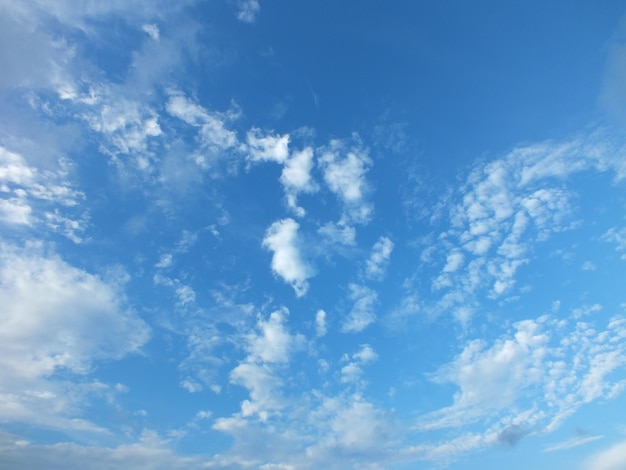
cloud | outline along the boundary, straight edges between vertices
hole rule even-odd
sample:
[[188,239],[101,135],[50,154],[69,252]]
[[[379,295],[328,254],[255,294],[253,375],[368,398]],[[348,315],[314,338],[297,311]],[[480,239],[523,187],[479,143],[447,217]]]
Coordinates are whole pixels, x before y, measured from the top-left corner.
[[521,426],[517,425],[509,425],[500,432],[497,437],[498,442],[507,445],[511,447],[515,447],[519,442],[523,438],[528,435],[530,431]]
[[298,341],[300,341],[300,337],[292,337],[285,328],[284,323],[289,312],[285,309],[271,313],[267,321],[260,319],[257,324],[258,333],[252,334],[248,336],[247,341],[248,345],[247,349],[249,354],[248,361],[254,362],[273,363],[284,363],[288,362],[290,353]]
[[286,162],[289,156],[289,144],[290,138],[289,134],[281,135],[263,135],[260,129],[254,127],[246,134],[249,151],[249,156],[252,161],[271,161],[282,164]]
[[200,145],[199,151],[194,154],[194,161],[200,168],[208,168],[217,159],[227,156],[229,151],[237,151],[240,146],[236,133],[227,127],[229,121],[235,120],[238,115],[234,112],[220,113],[208,110],[188,98],[180,91],[172,90],[166,106],[167,111],[170,115],[179,119],[191,126],[198,129],[197,139]]
[[[441,204],[448,209],[449,218],[435,217],[430,221],[439,235],[436,239],[428,238],[430,244],[424,251],[423,262],[430,265],[439,264],[440,274],[433,279],[431,286],[436,295],[430,299],[424,298],[420,309],[435,316],[448,311],[466,326],[470,320],[478,300],[484,296],[494,299],[505,299],[515,289],[519,269],[532,262],[534,248],[557,233],[575,228],[572,199],[576,194],[565,184],[573,175],[583,172],[601,172],[613,170],[619,179],[623,157],[620,142],[607,130],[599,129],[561,142],[546,142],[517,147],[502,157],[486,163],[479,163],[452,196],[447,195]],[[606,233],[603,239],[619,244],[619,232],[615,229]]]
[[[615,250],[619,253],[626,252],[626,228],[618,229],[614,227],[608,230],[601,238],[603,241],[615,244],[616,245]],[[626,253],[621,255],[621,259],[626,261]]]
[[154,24],[145,24],[142,26],[142,30],[152,38],[153,40],[158,41],[160,37],[160,32],[158,26]]
[[96,361],[120,359],[128,354],[139,351],[149,338],[149,328],[134,312],[124,307],[119,287],[83,270],[70,265],[40,243],[30,242],[23,248],[4,244],[0,245],[0,301],[4,307],[1,314],[3,327],[0,333],[0,362],[5,379],[0,387],[0,394],[5,405],[0,407],[0,414],[3,420],[14,420],[60,427],[76,426],[64,415],[76,412],[76,407],[86,395],[114,392],[107,384],[94,383],[81,385],[54,379],[56,373],[69,374],[68,378],[88,374]]
[[299,217],[303,217],[307,212],[297,204],[297,195],[303,192],[308,193],[317,192],[318,188],[311,176],[311,171],[313,167],[313,151],[309,146],[301,151],[296,152],[287,160],[281,174],[280,180],[283,185],[286,194],[287,206],[295,212]]
[[377,293],[371,289],[367,287],[351,283],[348,287],[350,292],[349,297],[354,303],[352,309],[345,319],[342,326],[342,331],[354,333],[359,332],[363,330],[376,320],[375,307],[378,300]]
[[329,222],[325,224],[318,229],[319,234],[332,245],[340,245],[353,246],[356,242],[356,232],[355,228],[341,221],[338,223]]
[[316,334],[318,337],[322,337],[326,335],[327,329],[326,313],[324,310],[320,310],[316,313],[315,320],[315,324]]
[[622,441],[609,448],[595,454],[588,459],[585,465],[585,470],[618,470],[623,469],[626,465],[626,441]]
[[237,9],[238,7],[237,18],[241,21],[247,23],[254,23],[256,19],[260,12],[260,6],[258,0],[237,0]]
[[[285,406],[280,391],[282,380],[276,373],[278,368],[286,366],[289,362],[292,353],[302,348],[305,339],[300,335],[291,335],[286,328],[285,321],[289,313],[287,309],[282,309],[271,313],[267,320],[259,319],[256,330],[246,336],[246,348],[248,355],[230,372],[230,379],[231,383],[242,386],[249,390],[250,398],[245,400],[241,403],[240,417],[245,418],[256,415],[262,421],[267,421],[272,414],[277,413]],[[229,422],[227,418],[215,424],[218,428],[225,426]],[[238,415],[235,415],[232,419],[238,419]]]
[[177,456],[169,447],[166,442],[151,442],[146,431],[143,438],[134,442],[113,447],[102,447],[81,445],[74,443],[36,444],[5,434],[0,436],[0,446],[3,450],[0,456],[0,466],[7,469],[20,468],[61,470],[68,469],[95,468],[101,470],[112,470],[119,467],[150,470],[183,469],[196,469],[205,468],[207,461],[199,457],[185,457]]
[[[626,367],[626,320],[620,317],[611,319],[605,329],[597,329],[591,324],[574,319],[570,322],[566,319],[543,316],[535,320],[525,320],[514,324],[512,330],[490,343],[480,340],[470,340],[453,361],[442,367],[430,377],[437,384],[453,384],[457,389],[452,398],[452,405],[424,415],[419,419],[418,428],[423,431],[441,429],[456,430],[462,437],[469,427],[488,426],[482,433],[472,433],[476,439],[469,439],[473,444],[467,450],[496,442],[515,444],[524,433],[536,428],[548,433],[559,427],[563,420],[583,405],[597,399],[610,399],[623,389],[624,383],[615,372]],[[452,441],[441,443],[440,451],[457,438],[451,437]],[[459,448],[449,448],[450,455],[457,454]],[[434,448],[422,449],[424,453],[431,453]]]
[[381,279],[384,275],[385,269],[394,247],[394,243],[388,238],[383,236],[374,244],[371,255],[366,264],[366,274],[369,279]]
[[548,336],[541,332],[541,324],[530,320],[515,324],[516,330],[512,337],[496,341],[489,349],[482,340],[474,340],[468,344],[454,362],[441,368],[431,378],[436,383],[452,382],[461,389],[455,394],[453,405],[433,413],[425,426],[431,429],[460,425],[470,423],[496,410],[505,409],[515,402],[523,389],[533,387],[541,378],[541,360],[546,353]]
[[372,208],[365,198],[369,187],[365,177],[371,165],[371,161],[366,150],[356,146],[348,149],[341,140],[332,140],[326,148],[322,149],[322,153],[318,160],[319,164],[323,171],[325,181],[331,191],[337,195],[344,207],[344,213],[342,219],[362,223],[368,222],[371,216]]
[[603,438],[603,436],[588,436],[584,435],[582,436],[578,436],[559,443],[546,448],[544,452],[552,452],[566,450],[599,440]]
[[24,156],[0,146],[0,193],[2,197],[0,201],[0,221],[8,225],[38,226],[42,224],[65,235],[76,242],[82,241],[82,233],[87,227],[83,216],[72,213],[72,209],[80,203],[84,197],[83,193],[75,189],[69,179],[68,174],[70,165],[66,160],[60,159],[55,163],[53,169],[41,169],[29,164]]
[[279,276],[286,282],[290,284],[298,297],[305,295],[308,289],[308,284],[307,280],[313,275],[313,270],[302,258],[300,251],[300,245],[298,237],[299,224],[292,219],[288,218],[273,223],[267,230],[262,243],[263,247],[273,252],[271,267],[275,274]]
[[361,382],[362,366],[377,360],[378,356],[374,350],[368,345],[366,344],[361,346],[360,350],[351,356],[352,360],[346,366],[342,367],[341,372],[342,376],[341,381],[345,383],[363,384]]

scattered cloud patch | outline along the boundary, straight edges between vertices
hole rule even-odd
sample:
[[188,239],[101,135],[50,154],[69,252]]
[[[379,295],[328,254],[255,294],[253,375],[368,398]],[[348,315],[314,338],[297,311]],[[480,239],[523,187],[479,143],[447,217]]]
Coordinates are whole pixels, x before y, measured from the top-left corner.
[[375,291],[367,287],[351,283],[348,287],[350,300],[354,302],[352,309],[343,322],[342,329],[343,332],[352,333],[360,332],[366,328],[376,320],[375,308],[379,297]]
[[238,10],[237,15],[237,19],[245,23],[254,23],[256,20],[260,12],[260,5],[258,0],[237,0],[237,6]]
[[[261,130],[257,128],[253,128],[246,135],[249,152],[249,158],[253,161],[257,162],[262,161],[270,161],[282,164],[286,162],[289,156],[289,150],[290,134],[281,135],[263,134]],[[294,180],[297,179],[294,174]]]
[[384,275],[386,266],[388,262],[394,247],[394,243],[387,237],[382,236],[373,246],[371,255],[366,264],[366,274],[368,278],[381,280]]
[[339,140],[333,140],[327,147],[323,149],[318,159],[319,164],[322,169],[325,181],[331,191],[336,194],[344,206],[344,212],[342,220],[364,223],[369,222],[372,212],[372,206],[366,199],[369,186],[366,180],[366,175],[372,163],[366,150],[358,146],[348,148],[345,143]]
[[262,245],[267,249],[273,252],[271,267],[274,273],[281,277],[284,281],[291,285],[298,297],[305,295],[308,289],[308,284],[307,279],[313,276],[313,271],[309,264],[303,260],[300,250],[300,243],[298,237],[299,224],[292,219],[288,218],[273,223],[267,230]]
[[326,318],[327,316],[325,310],[320,310],[316,313],[315,320],[315,328],[317,337],[322,337],[326,335],[327,331],[327,322]]

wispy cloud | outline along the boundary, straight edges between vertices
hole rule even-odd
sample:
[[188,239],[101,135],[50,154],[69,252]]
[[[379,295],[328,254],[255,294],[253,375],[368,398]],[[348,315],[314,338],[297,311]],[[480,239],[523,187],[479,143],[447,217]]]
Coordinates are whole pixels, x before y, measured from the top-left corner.
[[258,0],[237,0],[237,9],[238,7],[237,18],[241,21],[247,23],[254,23],[256,20],[260,12],[260,5]]
[[378,300],[378,296],[376,292],[368,287],[356,284],[349,284],[349,299],[354,302],[351,310],[344,320],[342,327],[342,331],[347,332],[359,332],[363,330],[375,321],[377,316],[375,312],[375,308]]
[[375,244],[372,249],[372,252],[366,264],[366,276],[371,279],[375,279],[379,280],[383,278],[388,262],[394,247],[394,243],[387,237],[382,236]]
[[591,456],[585,463],[585,470],[621,470],[626,464],[626,441],[622,441],[614,445]]
[[373,208],[366,198],[369,187],[366,179],[366,175],[372,163],[365,149],[360,146],[358,142],[355,146],[351,147],[345,142],[338,140],[332,140],[328,146],[322,149],[321,154],[318,158],[319,164],[323,170],[324,180],[332,192],[336,194],[344,206],[344,212],[342,220],[364,223],[369,221]]
[[585,444],[599,440],[603,438],[603,436],[578,436],[559,443],[551,446],[545,449],[545,452],[552,452],[565,450],[584,445]]

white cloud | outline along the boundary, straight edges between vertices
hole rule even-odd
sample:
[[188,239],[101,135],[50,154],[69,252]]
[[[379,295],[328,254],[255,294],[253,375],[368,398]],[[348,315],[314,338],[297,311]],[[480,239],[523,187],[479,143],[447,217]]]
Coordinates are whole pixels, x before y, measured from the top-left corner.
[[210,166],[213,159],[225,156],[229,150],[237,150],[240,145],[236,133],[227,128],[227,123],[237,117],[235,113],[223,113],[211,112],[188,98],[182,93],[178,91],[171,91],[166,107],[169,114],[198,129],[197,138],[201,147],[194,159],[197,165],[203,168]]
[[160,32],[158,26],[154,24],[145,24],[142,26],[142,30],[152,38],[153,40],[158,41],[160,36]]
[[140,102],[119,96],[117,91],[103,86],[89,97],[77,98],[82,101],[89,100],[91,105],[83,114],[83,118],[93,131],[100,133],[106,140],[108,144],[107,150],[113,158],[126,155],[132,155],[136,157],[134,164],[137,169],[144,171],[151,171],[150,163],[149,145],[150,139],[160,136],[162,131],[158,121],[158,115],[148,106]]
[[330,222],[326,223],[318,229],[318,233],[324,237],[329,242],[333,245],[344,245],[351,246],[356,244],[356,232],[355,228],[341,221],[337,224]]
[[257,328],[260,332],[249,335],[247,339],[249,356],[248,361],[268,363],[288,363],[289,355],[295,344],[299,339],[291,336],[285,328],[284,323],[289,311],[285,309],[271,313],[267,321],[260,319],[257,324]]
[[[626,232],[626,228],[618,229],[614,227],[608,230],[601,238],[603,241],[615,244],[616,245],[615,250],[620,253],[626,252]],[[626,253],[621,255],[621,260],[626,260]]]
[[382,236],[373,246],[371,255],[366,264],[366,274],[369,279],[380,279],[384,276],[385,270],[394,247],[394,243],[387,237]]
[[454,272],[458,270],[462,266],[464,259],[463,253],[459,250],[453,250],[447,257],[446,264],[442,271],[445,273]]
[[553,431],[568,417],[584,404],[600,398],[611,399],[623,389],[625,384],[614,372],[626,366],[626,320],[620,317],[612,318],[605,330],[597,330],[590,324],[576,320],[552,319],[547,315],[534,320],[527,320],[514,324],[514,330],[489,343],[482,340],[471,340],[452,362],[440,368],[431,378],[436,383],[450,383],[459,388],[452,398],[452,405],[422,416],[418,428],[424,430],[451,428],[461,432],[471,425],[494,423],[481,434],[484,439],[476,441],[476,445],[482,445],[501,433],[508,426],[514,425],[522,429],[542,429],[547,432]]
[[237,0],[237,8],[238,6],[237,18],[241,21],[247,23],[254,23],[256,19],[260,12],[260,5],[258,0]]
[[327,329],[326,313],[324,310],[320,310],[316,313],[315,322],[316,334],[318,337],[322,337],[326,335]]
[[626,467],[626,441],[622,441],[609,448],[595,454],[588,459],[585,466],[585,470],[620,470]]
[[541,361],[546,352],[548,337],[541,333],[541,325],[534,321],[525,321],[515,325],[516,330],[513,337],[497,341],[487,350],[483,341],[477,340],[470,342],[454,362],[440,369],[432,378],[437,383],[453,382],[461,389],[454,397],[454,404],[433,414],[427,427],[432,428],[455,426],[471,422],[490,412],[508,407],[516,401],[522,389],[534,386],[541,378]]
[[167,442],[149,437],[149,433],[145,433],[137,441],[115,447],[106,447],[90,446],[64,442],[52,444],[39,445],[8,435],[0,436],[0,446],[3,450],[0,456],[0,466],[4,468],[57,469],[68,469],[95,468],[105,470],[111,470],[119,467],[156,470],[177,469],[184,470],[206,468],[206,460],[199,457],[185,457],[177,456],[169,447]]
[[343,332],[360,332],[376,320],[375,308],[378,298],[377,293],[371,289],[367,287],[354,284],[349,284],[349,289],[350,293],[349,297],[354,303],[350,312],[343,322],[342,329]]
[[585,271],[594,271],[598,268],[597,267],[593,262],[589,261],[585,261],[581,267],[582,270]]
[[[571,201],[575,195],[564,184],[574,173],[586,171],[620,170],[623,159],[620,147],[608,133],[601,130],[560,143],[548,142],[515,148],[503,157],[487,163],[478,164],[452,198],[448,194],[442,203],[448,207],[449,220],[433,217],[432,224],[450,224],[437,228],[438,238],[425,251],[423,261],[430,264],[440,263],[440,274],[433,279],[432,287],[438,296],[431,301],[425,300],[420,304],[423,311],[436,315],[447,312],[459,319],[469,320],[472,306],[483,294],[492,299],[500,299],[512,294],[520,268],[532,262],[535,246],[559,232],[576,228]],[[602,238],[620,245],[620,232],[613,228]]]
[[324,179],[330,190],[338,196],[344,206],[344,214],[342,220],[350,220],[361,223],[368,222],[372,212],[372,206],[364,199],[369,188],[366,179],[366,174],[372,164],[366,150],[358,147],[347,149],[343,142],[334,139],[327,148],[323,149],[322,154],[318,160],[324,175]]
[[253,127],[247,134],[247,140],[249,151],[249,156],[252,161],[272,161],[278,163],[285,163],[289,156],[289,144],[290,138],[289,134],[281,135],[262,135],[261,130]]
[[43,170],[29,164],[23,156],[0,146],[0,207],[0,220],[10,225],[20,225],[33,226],[37,223],[44,223],[54,230],[62,233],[75,241],[81,241],[79,234],[85,230],[85,221],[83,217],[73,218],[62,215],[75,206],[83,199],[84,195],[72,187],[68,177],[69,166],[68,162],[62,159],[57,161],[54,169]]
[[273,252],[271,267],[273,271],[293,287],[296,294],[299,297],[303,296],[308,290],[308,284],[307,280],[313,275],[313,270],[302,258],[300,251],[300,243],[298,237],[299,224],[292,219],[288,218],[273,223],[267,230],[262,245]]
[[[153,277],[153,281],[155,285],[160,285],[169,287],[173,289],[178,299],[177,305],[180,307],[184,307],[195,302],[196,294],[192,287],[184,284],[178,279],[165,276],[157,272]],[[157,264],[156,267],[162,267]],[[167,261],[166,257],[165,261]]]
[[[272,312],[267,320],[260,318],[257,324],[257,331],[246,336],[246,349],[248,353],[247,357],[236,366],[230,373],[230,382],[247,388],[250,394],[250,398],[243,401],[241,405],[241,417],[245,418],[257,415],[261,421],[267,421],[272,414],[276,413],[285,406],[280,391],[282,380],[276,373],[276,368],[287,365],[292,353],[303,347],[304,339],[301,335],[291,335],[286,328],[284,323],[289,313],[287,309]],[[230,419],[238,419],[236,415]]]
[[107,385],[95,382],[86,384],[57,381],[51,378],[57,372],[64,371],[71,374],[87,374],[96,361],[118,359],[137,350],[149,339],[149,328],[134,312],[123,307],[118,286],[107,283],[98,277],[68,264],[58,256],[37,243],[28,243],[24,249],[3,244],[0,248],[0,301],[4,307],[0,315],[3,327],[0,331],[0,362],[5,379],[0,386],[1,403],[0,414],[3,420],[17,420],[59,427],[76,427],[65,415],[75,413],[86,395],[116,392]]
[[309,193],[315,192],[318,188],[311,176],[311,172],[313,165],[313,151],[309,146],[301,151],[294,153],[286,162],[281,174],[280,180],[285,190],[287,203],[288,207],[294,211],[299,217],[303,217],[306,213],[304,209],[298,206],[297,201],[298,194],[302,192]]
[[603,438],[603,436],[592,436],[584,435],[582,436],[578,436],[556,444],[546,448],[544,452],[549,452],[560,451],[569,449],[583,445],[588,443],[596,441]]
[[372,362],[378,359],[378,356],[373,349],[368,345],[366,344],[361,346],[360,350],[352,355],[352,361],[342,368],[341,371],[342,376],[341,381],[345,383],[361,384],[362,366]]

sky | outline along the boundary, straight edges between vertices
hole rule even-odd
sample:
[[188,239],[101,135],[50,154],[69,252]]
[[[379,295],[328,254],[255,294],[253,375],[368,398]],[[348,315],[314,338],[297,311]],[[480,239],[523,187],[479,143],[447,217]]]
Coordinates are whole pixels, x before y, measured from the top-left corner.
[[0,467],[8,469],[492,469],[565,468],[579,470],[626,469],[626,100],[626,5],[621,1],[566,0],[513,2],[326,0],[0,0]]

